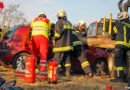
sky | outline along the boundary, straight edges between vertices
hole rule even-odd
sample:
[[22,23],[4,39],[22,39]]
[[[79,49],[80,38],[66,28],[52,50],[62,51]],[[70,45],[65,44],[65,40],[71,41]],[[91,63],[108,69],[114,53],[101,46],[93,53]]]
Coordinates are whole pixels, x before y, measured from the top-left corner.
[[[5,6],[5,8],[10,4],[19,4],[20,6],[19,10],[23,12],[29,23],[31,21],[41,13],[45,13],[49,19],[50,19],[51,23],[55,23],[57,20],[56,13],[57,15],[58,10],[62,9],[66,11],[68,20],[73,24],[73,25],[78,23],[81,20],[85,20],[87,25],[95,21],[98,21],[105,16],[107,18],[109,18],[111,12],[112,14],[112,16],[115,20],[117,17],[118,12],[119,14],[118,5],[117,7],[118,3],[119,0],[0,0],[0,1],[4,2]],[[124,2],[123,3],[127,1],[128,0],[124,0]]]

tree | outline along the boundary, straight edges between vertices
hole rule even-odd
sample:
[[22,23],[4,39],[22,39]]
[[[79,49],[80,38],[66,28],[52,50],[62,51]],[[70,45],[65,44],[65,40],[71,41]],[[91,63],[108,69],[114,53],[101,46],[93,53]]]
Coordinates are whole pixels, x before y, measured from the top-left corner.
[[3,27],[9,28],[13,26],[20,25],[22,25],[26,23],[27,21],[24,15],[25,14],[17,9],[19,9],[19,5],[14,4],[10,4],[10,6],[9,4],[6,10],[6,13],[4,14],[0,13],[0,17],[1,21],[0,19],[0,25]]

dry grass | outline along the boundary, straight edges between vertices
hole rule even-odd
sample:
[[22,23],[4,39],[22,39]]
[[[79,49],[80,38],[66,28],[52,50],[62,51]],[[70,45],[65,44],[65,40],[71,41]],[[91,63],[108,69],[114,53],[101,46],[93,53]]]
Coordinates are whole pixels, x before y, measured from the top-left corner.
[[109,76],[107,76],[97,77],[97,76],[92,79],[89,79],[80,75],[73,75],[70,77],[69,78],[61,76],[59,77],[58,82],[57,84],[48,84],[48,82],[43,80],[40,80],[36,78],[35,83],[25,83],[24,79],[22,78],[16,77],[14,74],[14,73],[13,69],[7,68],[3,68],[5,67],[0,66],[0,76],[1,76],[7,81],[11,81],[9,80],[16,79],[17,81],[16,87],[17,85],[17,87],[21,87],[25,89],[26,90],[106,90],[106,86],[109,85],[110,85],[114,88],[116,88],[116,90],[125,90],[125,88],[127,85],[127,83],[113,83],[108,80],[110,80]]

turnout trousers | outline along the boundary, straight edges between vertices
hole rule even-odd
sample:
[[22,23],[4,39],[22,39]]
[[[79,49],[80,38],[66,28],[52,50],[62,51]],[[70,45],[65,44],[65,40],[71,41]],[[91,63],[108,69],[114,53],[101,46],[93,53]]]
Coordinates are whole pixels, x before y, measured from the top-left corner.
[[40,56],[40,71],[46,71],[47,58],[49,43],[48,38],[44,37],[46,36],[40,35],[34,35],[36,36],[32,36],[32,47],[33,55],[34,55],[36,59]]
[[115,67],[115,77],[118,78],[124,78],[125,77],[124,74],[124,68],[128,63],[127,64],[128,59],[126,59],[127,54],[127,50],[123,48],[118,48],[116,47],[114,51],[115,57],[114,57],[116,69]]
[[68,72],[68,75],[71,67],[70,51],[67,52],[56,52],[54,55],[54,57],[58,63],[58,65],[59,69],[63,69],[65,66],[66,72],[67,74]]
[[84,70],[85,74],[87,74],[91,72],[91,68],[89,63],[86,57],[85,58],[85,53],[83,45],[78,45],[74,47],[74,52],[73,50],[71,55],[73,56],[71,56],[73,61],[73,59],[78,59],[80,61],[82,69]]

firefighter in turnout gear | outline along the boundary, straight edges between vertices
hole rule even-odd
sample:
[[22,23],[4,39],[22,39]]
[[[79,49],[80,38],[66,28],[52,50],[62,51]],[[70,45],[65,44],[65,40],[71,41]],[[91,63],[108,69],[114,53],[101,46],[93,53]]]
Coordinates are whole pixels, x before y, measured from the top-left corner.
[[82,43],[78,38],[77,34],[73,29],[72,34],[72,38],[74,50],[71,52],[71,60],[75,60],[78,59],[80,61],[82,69],[84,70],[86,76],[87,75],[90,77],[92,77],[92,75],[91,71],[92,73],[90,65],[86,57],[85,58],[85,53],[83,49],[83,45],[82,47],[83,44]]
[[[115,71],[115,75],[116,79],[111,80],[116,82],[120,81],[123,81],[125,76],[124,75],[124,67],[126,63],[127,62],[128,65],[130,65],[130,55],[129,51],[130,49],[130,21],[128,15],[128,13],[126,12],[121,12],[118,16],[119,20],[113,28],[112,35],[113,39],[115,39],[115,50],[114,52],[115,56],[114,60],[115,58],[115,64],[116,68]],[[127,56],[128,59],[127,60],[126,62],[126,57]]]
[[40,56],[40,72],[39,70],[38,75],[46,75],[46,68],[47,62],[47,58],[49,43],[49,34],[51,26],[50,21],[51,20],[47,19],[45,14],[41,14],[33,20],[31,24],[32,32],[31,36],[32,38],[31,37],[32,41],[32,45],[33,53],[36,59]]
[[86,32],[86,28],[85,30],[86,26],[86,21],[84,20],[80,20],[78,24],[78,28],[79,32],[78,36],[82,37],[86,37],[87,36]]
[[65,63],[64,65],[66,69],[66,76],[67,76],[71,75],[69,73],[71,65],[70,62],[70,51],[74,50],[73,49],[72,40],[72,26],[71,21],[70,23],[67,19],[66,13],[65,11],[61,9],[62,10],[59,10],[57,14],[58,20],[56,23],[55,28],[55,34],[53,38],[53,39],[55,42],[54,49],[53,47],[53,52],[55,53],[54,57],[57,61],[59,65],[59,68],[61,68],[61,63],[62,65],[64,61]]

